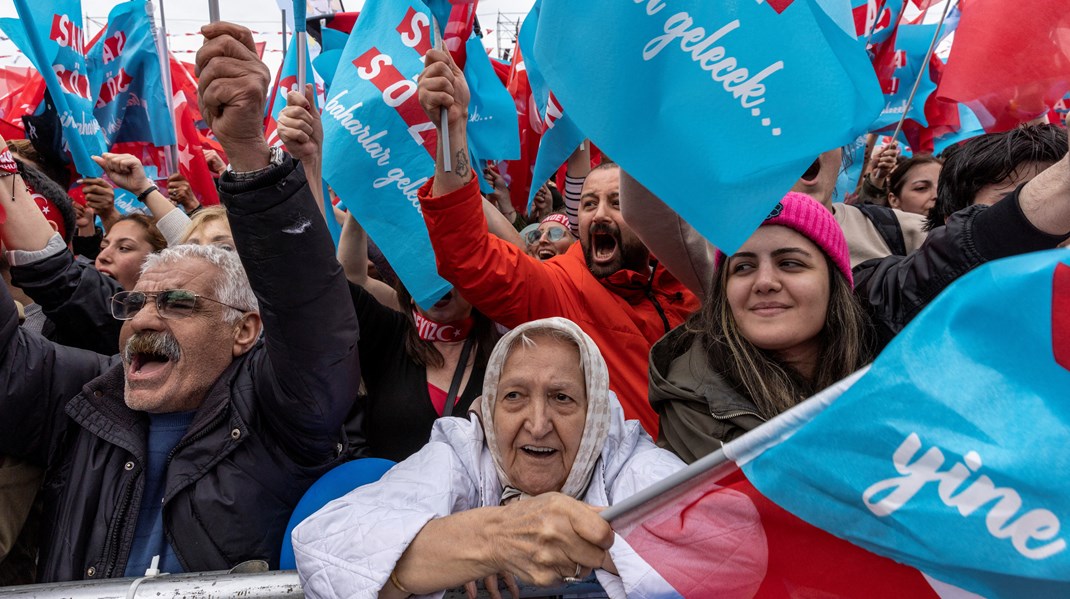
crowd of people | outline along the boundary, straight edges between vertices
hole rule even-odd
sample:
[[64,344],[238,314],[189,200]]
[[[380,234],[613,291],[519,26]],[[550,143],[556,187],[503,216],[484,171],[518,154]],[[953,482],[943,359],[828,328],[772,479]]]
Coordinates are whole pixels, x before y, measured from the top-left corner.
[[[453,288],[430,307],[418,305],[356,219],[343,209],[325,213],[321,183],[322,129],[309,90],[290,93],[277,125],[285,151],[264,141],[262,116],[270,78],[247,29],[221,22],[204,27],[205,44],[197,55],[201,109],[226,154],[227,166],[215,155],[221,206],[202,207],[180,175],[159,190],[136,157],[117,153],[94,157],[107,177],[82,181],[85,202],[71,201],[64,172],[18,139],[7,142],[11,160],[0,154],[0,272],[0,585],[140,576],[155,562],[166,573],[223,570],[256,558],[278,568],[283,536],[294,506],[321,475],[354,458],[379,457],[398,462],[382,479],[340,497],[298,525],[292,538],[300,578],[309,596],[408,597],[482,582],[494,597],[502,583],[517,597],[516,581],[546,586],[595,576],[610,597],[655,596],[668,591],[644,560],[597,513],[671,474],[868,364],[925,306],[960,276],[991,260],[1061,246],[1070,236],[1070,165],[1066,130],[1059,124],[1032,125],[975,138],[936,155],[903,157],[895,144],[876,150],[849,202],[831,201],[843,154],[838,147],[821,154],[739,250],[727,256],[607,156],[594,166],[586,142],[568,159],[564,189],[542,184],[531,211],[517,210],[508,182],[492,165],[481,173],[494,191],[484,197],[467,156],[468,85],[447,52],[428,50],[418,89],[421,106],[450,139],[418,197],[439,273]],[[720,509],[734,523],[715,561],[744,579],[755,570],[754,507],[727,497]],[[144,213],[117,214],[112,185],[138,196]],[[342,226],[336,247],[327,218]]]

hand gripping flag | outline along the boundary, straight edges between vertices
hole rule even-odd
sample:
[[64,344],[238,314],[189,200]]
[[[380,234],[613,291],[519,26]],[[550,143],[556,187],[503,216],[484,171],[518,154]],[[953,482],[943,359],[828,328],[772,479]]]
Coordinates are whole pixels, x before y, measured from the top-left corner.
[[324,131],[323,177],[380,247],[416,301],[425,307],[436,302],[451,286],[438,275],[433,252],[417,198],[418,189],[433,176],[437,137],[436,129],[419,104],[415,79],[423,69],[423,55],[431,48],[430,15],[423,3],[404,0],[371,0],[366,3],[343,52],[332,81],[331,92],[321,115]]
[[[266,108],[265,137],[271,145],[283,145],[277,133],[277,120],[281,112],[287,105],[286,95],[291,91],[297,91],[303,95],[305,90],[298,89],[298,36],[295,35],[291,37],[285,59],[277,74],[276,83]],[[306,51],[306,63],[307,83],[314,83],[312,61]]]
[[175,144],[175,129],[171,115],[168,111],[159,58],[145,0],[131,0],[112,9],[102,39],[89,50],[87,59],[92,80],[102,80],[94,112],[104,134],[106,146],[123,142],[147,142],[157,146],[167,146]]
[[68,147],[77,169],[83,176],[98,177],[103,171],[90,157],[107,151],[102,133],[93,111],[97,86],[91,83],[87,68],[84,44],[84,33],[80,25],[82,16],[80,0],[60,0],[30,3],[26,0],[14,0],[20,19],[0,19],[0,27],[29,59],[43,76],[57,111],[63,131],[64,142]]
[[[542,74],[573,121],[604,152],[666,202],[712,242],[731,254],[746,240],[768,212],[821,152],[846,144],[865,131],[883,105],[873,69],[860,43],[814,0],[725,0],[668,4],[663,0],[636,2],[543,0],[538,21],[550,24],[570,23],[569,27],[538,27],[533,50]],[[589,35],[604,28],[605,23],[614,23],[613,36]]]

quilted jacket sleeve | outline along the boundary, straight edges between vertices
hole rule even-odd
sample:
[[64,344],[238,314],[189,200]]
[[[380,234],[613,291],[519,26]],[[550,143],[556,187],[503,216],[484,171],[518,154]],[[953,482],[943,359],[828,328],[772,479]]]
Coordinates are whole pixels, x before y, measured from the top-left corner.
[[330,503],[297,526],[293,533],[294,553],[306,597],[325,598],[375,598],[388,581],[391,572],[410,543],[429,520],[476,507],[477,485],[465,472],[456,453],[445,443],[431,442],[416,454],[391,469],[377,482],[361,487]]
[[286,155],[283,164],[250,182],[233,181],[225,173],[220,184],[221,199],[226,207],[238,253],[258,302],[264,328],[266,359],[260,358],[255,379],[258,412],[292,458],[317,466],[335,458],[343,424],[358,393],[360,377],[358,349],[359,330],[346,279],[334,255],[334,245],[299,164]]

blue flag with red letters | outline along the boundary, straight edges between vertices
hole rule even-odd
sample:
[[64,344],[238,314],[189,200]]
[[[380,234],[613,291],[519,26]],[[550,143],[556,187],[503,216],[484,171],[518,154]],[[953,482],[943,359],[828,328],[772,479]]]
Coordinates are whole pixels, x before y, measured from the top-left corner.
[[[576,126],[604,152],[669,205],[713,243],[730,254],[738,249],[821,152],[844,145],[863,133],[884,104],[871,63],[854,34],[843,29],[842,19],[825,11],[820,0],[724,0],[667,4],[664,0],[621,1],[617,0],[542,0],[532,53],[524,53],[526,62],[535,58],[545,79]],[[611,22],[614,35],[590,35],[605,28]]]
[[176,144],[173,118],[167,108],[167,99],[162,81],[160,61],[145,0],[130,0],[115,7],[109,14],[107,28],[101,38],[88,52],[87,60],[91,79],[101,81],[94,112],[103,132],[106,146],[124,142],[147,142],[160,147]]
[[27,0],[14,0],[20,19],[0,19],[0,27],[16,45],[31,61],[44,78],[56,108],[63,131],[64,141],[71,154],[78,172],[84,176],[98,177],[103,171],[89,157],[106,151],[103,134],[94,114],[95,95],[100,82],[91,82],[87,67],[84,32],[81,26],[82,16],[80,0],[57,0],[31,3]]
[[[876,131],[886,128],[894,128],[904,114],[922,127],[929,126],[924,106],[937,87],[930,74],[930,58],[929,47],[938,25],[901,25],[893,36],[878,50],[876,68],[885,98],[885,106],[878,118],[870,126],[871,130]],[[921,78],[912,102],[907,106],[913,86],[919,75],[919,69]]]
[[418,0],[368,0],[363,9],[341,55],[321,117],[324,131],[323,175],[345,205],[381,249],[416,302],[426,307],[439,300],[452,286],[439,276],[417,195],[418,189],[434,175],[438,131],[418,102],[416,78],[423,69],[423,57],[432,46],[431,19],[426,6]]
[[1070,250],[1060,249],[1009,258],[978,267],[945,290],[890,343],[863,377],[813,419],[742,466],[748,478],[762,494],[804,520],[868,550],[916,568],[933,578],[987,597],[1070,597],[1070,476],[1070,401]]

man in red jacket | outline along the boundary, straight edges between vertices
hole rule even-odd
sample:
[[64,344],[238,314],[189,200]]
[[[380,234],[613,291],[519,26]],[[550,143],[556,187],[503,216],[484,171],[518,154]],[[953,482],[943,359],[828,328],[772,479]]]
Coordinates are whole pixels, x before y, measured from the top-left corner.
[[[537,318],[560,316],[573,320],[595,340],[609,364],[611,389],[616,392],[628,418],[638,419],[651,435],[657,436],[657,417],[648,403],[647,361],[651,345],[698,308],[698,300],[660,266],[651,262],[650,253],[621,218],[619,207],[619,168],[609,164],[594,169],[584,183],[579,211],[580,244],[575,244],[565,253],[541,263],[521,250],[488,234],[478,184],[468,160],[466,126],[469,91],[461,71],[443,51],[429,51],[419,87],[420,102],[435,124],[440,125],[440,109],[447,108],[452,170],[446,173],[439,158],[434,179],[420,190],[420,201],[441,276],[452,283],[468,301],[495,321],[510,328]],[[440,133],[438,156],[443,156]]]

